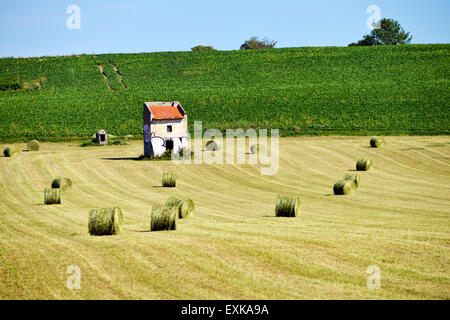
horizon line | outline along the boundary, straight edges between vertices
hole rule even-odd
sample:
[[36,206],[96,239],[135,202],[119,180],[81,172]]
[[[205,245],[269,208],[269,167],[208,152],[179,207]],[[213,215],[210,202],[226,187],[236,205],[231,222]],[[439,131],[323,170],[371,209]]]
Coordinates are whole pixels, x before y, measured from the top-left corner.
[[[0,56],[0,59],[22,59],[45,58],[69,57],[76,56],[83,56],[106,55],[118,55],[122,54],[126,55],[135,54],[167,53],[173,53],[190,52],[195,53],[191,50],[167,50],[165,51],[152,51],[130,52],[116,52],[94,53],[76,53],[57,55],[28,56]],[[249,49],[245,50],[239,49],[231,49],[227,50],[215,49],[211,51],[202,51],[205,52],[229,52],[236,51],[240,52],[251,51],[274,50],[280,49],[313,48],[348,48],[371,47],[389,47],[422,45],[450,45],[450,43],[416,43],[412,44],[387,45],[369,46],[360,46],[354,47],[334,45],[313,46],[285,47],[274,48],[258,49]]]

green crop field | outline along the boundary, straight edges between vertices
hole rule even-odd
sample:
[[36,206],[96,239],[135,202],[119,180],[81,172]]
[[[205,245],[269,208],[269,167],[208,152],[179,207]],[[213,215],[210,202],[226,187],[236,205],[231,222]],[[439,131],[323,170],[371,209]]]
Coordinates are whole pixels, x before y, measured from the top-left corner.
[[328,47],[215,52],[182,52],[94,55],[14,59],[10,58],[0,59],[0,141],[19,141],[34,138],[42,140],[91,136],[100,127],[117,136],[130,134],[139,137],[142,130],[142,105],[144,101],[180,101],[188,113],[192,131],[194,120],[203,120],[203,128],[279,128],[282,135],[316,135],[339,134],[363,135],[375,133],[392,134],[449,134],[450,122],[449,94],[450,72],[450,44],[344,48]]

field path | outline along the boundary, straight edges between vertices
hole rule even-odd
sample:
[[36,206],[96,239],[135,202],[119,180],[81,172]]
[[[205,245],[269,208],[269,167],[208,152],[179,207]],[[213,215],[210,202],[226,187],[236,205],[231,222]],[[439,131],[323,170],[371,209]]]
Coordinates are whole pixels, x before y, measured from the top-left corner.
[[[261,176],[258,165],[177,165],[169,161],[152,162],[114,159],[136,157],[142,153],[142,142],[134,141],[130,145],[80,148],[76,143],[42,143],[40,152],[23,152],[15,158],[0,157],[0,299],[381,299],[450,299],[450,138],[446,136],[426,137],[386,137],[387,145],[384,149],[368,148],[368,137],[311,137],[283,138],[280,142],[280,169],[275,176]],[[196,211],[193,217],[179,221],[178,230],[170,232],[149,232],[151,207],[156,204],[163,204],[170,195],[181,195],[194,199]],[[119,236],[91,237],[86,228],[90,208],[120,206],[124,215],[124,230]],[[361,173],[361,186],[356,194],[344,198],[332,195],[333,184],[354,169],[356,160],[364,156],[374,161],[374,170]],[[63,194],[61,206],[43,206],[43,190],[58,175],[71,177],[74,189]],[[293,219],[273,217],[277,194],[296,195],[301,199],[301,216]],[[381,290],[368,290],[366,269],[373,264],[381,268]],[[81,269],[81,290],[66,289],[67,269],[72,264]],[[177,188],[160,188],[162,173],[167,171],[177,173]]]
[[117,74],[122,85],[125,90],[129,90],[128,89],[126,85],[123,80],[123,76],[119,70],[117,65],[113,64],[112,65],[114,70]]
[[110,81],[104,70],[103,66],[101,64],[97,64],[98,69],[99,67],[100,72],[102,75],[107,85],[109,90],[111,91],[115,91],[111,86]]

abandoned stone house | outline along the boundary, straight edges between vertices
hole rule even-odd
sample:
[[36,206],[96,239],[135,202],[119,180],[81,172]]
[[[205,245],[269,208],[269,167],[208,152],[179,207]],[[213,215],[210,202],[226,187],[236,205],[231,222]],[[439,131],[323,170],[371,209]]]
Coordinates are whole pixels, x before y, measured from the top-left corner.
[[101,129],[97,131],[95,137],[94,142],[98,144],[103,145],[108,144],[108,136],[105,130]]
[[144,102],[143,119],[144,143],[144,156],[150,158],[161,155],[167,150],[172,150],[177,153],[178,153],[180,149],[188,147],[188,138],[187,115],[184,109],[178,101],[172,102]]

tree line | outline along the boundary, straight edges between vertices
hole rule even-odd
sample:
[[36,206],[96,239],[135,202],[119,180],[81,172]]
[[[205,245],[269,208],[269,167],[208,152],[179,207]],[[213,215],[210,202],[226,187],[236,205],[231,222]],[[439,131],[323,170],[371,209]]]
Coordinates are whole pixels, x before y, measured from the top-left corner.
[[[410,33],[405,31],[397,20],[384,18],[374,24],[374,29],[369,34],[365,34],[362,39],[356,42],[353,42],[348,45],[349,47],[358,46],[367,46],[390,45],[410,44],[412,39]],[[277,42],[266,38],[260,40],[257,36],[253,36],[240,45],[240,50],[245,50],[268,49],[275,48]],[[211,46],[198,45],[190,49],[195,52],[204,51],[218,51]]]

